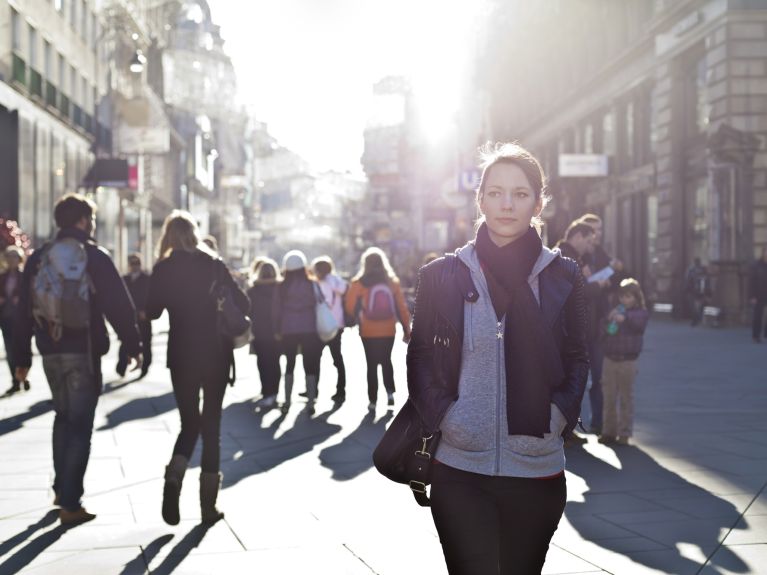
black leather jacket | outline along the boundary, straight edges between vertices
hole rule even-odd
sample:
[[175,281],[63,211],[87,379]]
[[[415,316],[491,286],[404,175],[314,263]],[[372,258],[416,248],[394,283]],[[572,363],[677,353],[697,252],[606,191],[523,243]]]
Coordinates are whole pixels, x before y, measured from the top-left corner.
[[[426,429],[432,432],[437,431],[444,415],[458,395],[464,328],[464,302],[476,302],[479,296],[468,267],[456,257],[436,259],[419,271],[413,327],[407,354],[407,373],[409,393]],[[577,263],[569,258],[559,257],[539,274],[539,289],[542,313],[553,333],[559,355],[546,360],[560,363],[564,377],[560,384],[551,389],[551,401],[565,414],[568,424],[562,435],[568,435],[577,424],[589,369],[586,336],[586,302],[584,294],[584,281]]]

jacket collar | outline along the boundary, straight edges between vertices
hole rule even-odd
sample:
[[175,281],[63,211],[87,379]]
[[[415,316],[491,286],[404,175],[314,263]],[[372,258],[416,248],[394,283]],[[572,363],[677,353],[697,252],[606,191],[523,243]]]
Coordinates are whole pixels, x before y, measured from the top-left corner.
[[74,238],[83,243],[95,243],[95,239],[92,238],[89,234],[84,231],[74,227],[60,229],[57,234],[56,239],[70,238]]

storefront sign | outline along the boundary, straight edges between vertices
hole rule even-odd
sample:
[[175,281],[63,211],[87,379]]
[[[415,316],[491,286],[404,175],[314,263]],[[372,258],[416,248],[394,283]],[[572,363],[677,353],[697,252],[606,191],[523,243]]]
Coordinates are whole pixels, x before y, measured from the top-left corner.
[[600,177],[608,175],[608,156],[604,155],[590,154],[561,154],[558,159],[559,161],[559,173],[560,177]]
[[135,127],[124,125],[119,127],[118,131],[118,148],[121,154],[160,154],[167,153],[170,149],[170,132],[168,128],[145,127]]

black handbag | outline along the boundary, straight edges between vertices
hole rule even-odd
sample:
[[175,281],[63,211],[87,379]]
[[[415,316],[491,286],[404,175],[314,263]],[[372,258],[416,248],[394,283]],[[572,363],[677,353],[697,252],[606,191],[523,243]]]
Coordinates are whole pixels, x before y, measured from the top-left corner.
[[395,482],[406,484],[410,487],[416,501],[421,507],[429,507],[430,503],[426,489],[430,482],[430,469],[440,438],[440,432],[430,433],[425,431],[420,416],[409,398],[387,429],[373,453],[373,464],[382,475]]
[[217,330],[220,337],[233,348],[238,348],[248,344],[252,338],[250,318],[240,310],[234,302],[232,292],[223,275],[227,271],[222,263],[216,261],[216,274],[210,292],[216,306],[216,315]]

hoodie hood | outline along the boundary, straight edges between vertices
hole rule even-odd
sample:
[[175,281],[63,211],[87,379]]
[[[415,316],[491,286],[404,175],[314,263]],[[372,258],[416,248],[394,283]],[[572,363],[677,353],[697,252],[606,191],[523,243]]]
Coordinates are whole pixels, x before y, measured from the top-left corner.
[[[538,257],[528,278],[528,282],[533,285],[542,271],[561,255],[559,249],[551,249],[543,245]],[[480,262],[476,252],[476,247],[474,241],[470,241],[455,252],[460,261],[467,265],[473,275],[483,274]],[[537,296],[537,289],[534,290]]]

